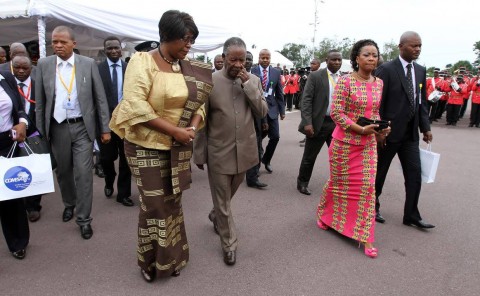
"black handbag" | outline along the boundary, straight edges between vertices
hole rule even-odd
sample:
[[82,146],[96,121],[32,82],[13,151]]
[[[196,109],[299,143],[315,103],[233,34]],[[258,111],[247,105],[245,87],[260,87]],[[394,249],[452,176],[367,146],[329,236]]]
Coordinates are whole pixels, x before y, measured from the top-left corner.
[[36,154],[49,154],[51,159],[52,171],[57,167],[56,161],[52,153],[51,154],[50,144],[38,131],[33,133],[25,139],[25,141],[29,147],[25,147],[22,142],[18,145],[20,148],[17,155],[20,156],[28,156],[32,152]]
[[390,126],[390,122],[385,120],[375,120],[369,119],[365,117],[359,117],[358,121],[357,119],[357,124],[363,127],[368,125],[375,124],[380,125],[374,130],[379,131],[389,127]]

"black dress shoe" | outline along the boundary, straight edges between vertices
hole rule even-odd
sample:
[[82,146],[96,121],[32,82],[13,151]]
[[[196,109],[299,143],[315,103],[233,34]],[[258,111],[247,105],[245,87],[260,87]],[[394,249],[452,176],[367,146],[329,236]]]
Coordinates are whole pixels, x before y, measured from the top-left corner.
[[265,170],[266,168],[267,172],[272,173],[273,171],[273,169],[271,165],[269,164],[271,163],[268,163],[263,165],[265,165]]
[[93,235],[93,230],[90,224],[86,224],[88,225],[81,225],[80,228],[82,238],[86,239],[86,240],[90,239]]
[[268,186],[267,184],[263,183],[258,180],[254,181],[256,182],[251,183],[247,183],[247,186],[250,187],[260,189]]
[[22,249],[14,252],[12,252],[12,256],[17,259],[21,260],[25,258],[26,254],[26,253],[25,249]]
[[128,197],[126,197],[122,199],[118,199],[117,197],[117,202],[120,203],[125,206],[129,207],[134,206],[134,204],[132,200]]
[[419,227],[417,228],[426,229],[430,229],[435,227],[436,226],[425,222],[423,222],[423,220],[418,221],[408,220],[403,220],[403,224],[408,226],[412,226],[413,225]]
[[38,211],[33,210],[33,211],[28,212],[27,217],[28,215],[28,220],[31,222],[35,222],[39,220],[40,218],[40,212]]
[[233,265],[236,263],[236,251],[227,251],[229,252],[224,252],[224,260],[225,264],[232,266]]
[[66,207],[63,212],[62,218],[63,222],[67,222],[71,220],[73,217],[73,215],[74,207]]
[[311,193],[307,186],[299,185],[297,185],[297,188],[300,193],[307,195],[311,195]]
[[386,220],[384,218],[378,211],[375,216],[375,221],[379,223],[385,223]]
[[110,188],[106,186],[104,188],[104,193],[106,197],[110,197],[113,195],[114,189],[112,188]]
[[218,227],[217,223],[216,218],[213,211],[211,211],[208,216],[209,220],[213,223],[215,233],[218,235],[219,235]]
[[105,176],[104,172],[102,167],[98,166],[96,167],[95,168],[95,174],[100,178],[104,178]]

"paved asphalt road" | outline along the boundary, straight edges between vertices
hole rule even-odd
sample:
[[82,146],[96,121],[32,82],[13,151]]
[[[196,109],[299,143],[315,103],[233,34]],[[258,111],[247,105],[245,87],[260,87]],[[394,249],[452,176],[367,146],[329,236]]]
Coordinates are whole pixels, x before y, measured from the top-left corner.
[[[0,251],[0,295],[271,295],[480,295],[479,234],[480,208],[478,167],[480,163],[480,129],[466,127],[468,119],[463,119],[457,127],[446,127],[443,121],[433,124],[433,150],[441,154],[440,166],[435,184],[424,184],[419,204],[423,219],[438,226],[429,232],[402,225],[404,196],[403,179],[397,158],[393,163],[388,176],[382,198],[382,213],[388,222],[376,227],[376,245],[379,249],[379,257],[375,260],[366,257],[353,241],[331,231],[320,231],[315,224],[315,212],[321,190],[328,176],[328,161],[326,148],[319,155],[310,187],[313,192],[311,196],[302,195],[296,191],[296,178],[303,148],[298,145],[301,135],[296,131],[300,116],[299,112],[291,112],[281,124],[281,139],[272,163],[274,174],[267,174],[262,166],[261,180],[269,185],[265,190],[252,189],[242,184],[233,202],[233,210],[239,236],[238,262],[231,268],[223,263],[220,242],[206,216],[212,205],[206,173],[194,168],[192,188],[185,193],[183,198],[186,226],[190,249],[190,261],[179,277],[160,280],[147,284],[141,277],[136,262],[136,229],[138,209],[125,207],[103,195],[103,179],[94,176],[93,239],[86,241],[82,239],[74,220],[67,223],[60,221],[63,208],[59,192],[44,197],[41,220],[30,225],[31,236],[26,257],[22,262],[13,258],[3,242]],[[134,186],[134,200],[138,206],[137,190]]]

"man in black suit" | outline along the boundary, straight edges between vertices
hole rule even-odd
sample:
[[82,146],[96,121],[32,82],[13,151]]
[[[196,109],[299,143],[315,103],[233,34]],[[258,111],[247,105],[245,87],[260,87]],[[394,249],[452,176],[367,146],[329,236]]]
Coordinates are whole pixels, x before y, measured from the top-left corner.
[[297,188],[300,193],[307,195],[311,194],[308,186],[316,159],[322,147],[325,142],[330,145],[335,124],[330,116],[330,107],[336,82],[340,75],[339,70],[342,64],[342,54],[337,50],[329,50],[326,60],[327,68],[312,72],[308,77],[303,96],[301,106],[301,121],[298,131],[306,135],[305,147],[297,179]]
[[414,225],[420,228],[433,228],[434,226],[423,221],[418,210],[418,203],[421,187],[421,166],[419,152],[419,128],[423,135],[423,140],[428,143],[433,139],[430,127],[426,94],[426,69],[413,61],[420,56],[422,44],[421,37],[415,32],[409,31],[402,34],[399,45],[400,56],[392,61],[382,64],[376,71],[376,75],[383,80],[384,84],[380,113],[381,119],[391,121],[391,132],[383,143],[379,143],[377,172],[376,179],[376,221],[382,223],[386,222],[379,212],[380,205],[379,200],[388,170],[393,158],[397,153],[401,163],[405,180],[406,199],[404,208],[403,225]]
[[261,162],[265,165],[265,169],[270,173],[274,172],[270,163],[280,138],[278,116],[282,121],[285,117],[285,103],[283,93],[283,89],[280,80],[280,71],[270,66],[271,54],[268,49],[262,49],[259,54],[259,65],[253,68],[252,69],[252,74],[258,76],[261,80],[265,98],[268,105],[268,112],[266,117],[262,119],[262,129],[268,132],[269,141],[267,145]]
[[[34,86],[35,82],[31,76],[32,68],[31,60],[27,56],[17,55],[11,60],[13,72],[23,104],[24,109],[30,120],[29,127],[27,131],[27,135],[30,135],[36,131],[35,122],[35,90]],[[24,198],[25,206],[28,216],[29,221],[34,222],[40,220],[41,200],[41,194]]]
[[[269,186],[265,183],[259,181],[259,176],[260,160],[262,159],[264,151],[262,145],[263,136],[262,129],[262,118],[254,116],[254,123],[256,135],[258,151],[259,158],[259,162],[253,167],[247,170],[246,175],[246,182],[248,187],[260,189]],[[245,70],[249,73],[251,73],[253,62],[253,54],[247,50],[246,54],[245,65],[244,64]]]
[[[102,143],[98,140],[101,156],[101,161],[105,177],[105,183],[104,192],[107,197],[111,197],[114,191],[114,183],[116,174],[114,161],[119,157],[119,176],[117,182],[117,188],[118,192],[116,201],[126,206],[134,206],[133,202],[130,198],[131,192],[131,173],[125,157],[123,140],[112,132],[111,135],[111,141],[107,143]],[[104,39],[104,49],[107,59],[103,62],[99,64],[99,72],[103,83],[108,103],[110,119],[113,111],[123,97],[123,84],[126,67],[126,63],[121,60],[122,53],[120,40],[117,37],[111,36]]]

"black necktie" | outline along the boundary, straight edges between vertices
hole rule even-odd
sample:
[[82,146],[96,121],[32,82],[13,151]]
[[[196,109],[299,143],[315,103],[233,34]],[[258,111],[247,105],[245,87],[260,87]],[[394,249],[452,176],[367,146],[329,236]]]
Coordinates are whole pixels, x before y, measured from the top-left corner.
[[407,93],[410,103],[410,108],[411,114],[413,117],[415,110],[415,100],[413,84],[412,71],[412,64],[408,63],[406,67],[407,67],[407,72],[406,76],[407,84]]
[[112,70],[112,96],[115,100],[116,103],[118,103],[118,79],[117,68],[115,68],[119,65],[115,64],[112,64],[113,69]]
[[21,83],[18,83],[18,85],[22,91],[23,92],[24,91],[24,87],[26,86],[23,82],[19,82]]

